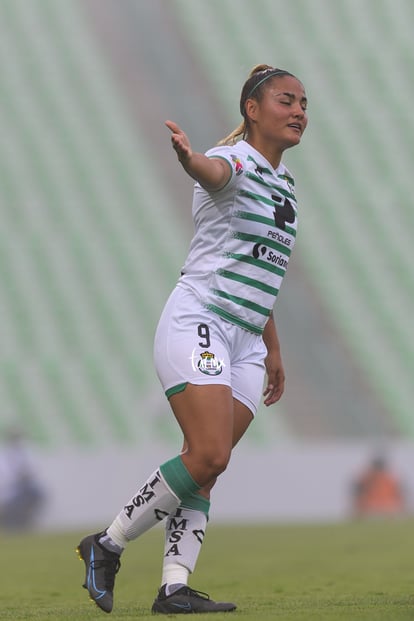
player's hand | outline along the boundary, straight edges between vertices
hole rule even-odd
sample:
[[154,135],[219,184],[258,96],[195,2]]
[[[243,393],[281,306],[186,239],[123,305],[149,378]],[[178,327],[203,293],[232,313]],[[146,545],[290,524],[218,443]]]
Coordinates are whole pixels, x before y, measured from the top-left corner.
[[185,163],[191,158],[192,154],[192,150],[190,142],[187,136],[175,122],[171,121],[166,121],[165,124],[171,131],[171,139],[172,145],[177,154],[178,158],[181,163]]
[[269,352],[265,359],[265,364],[267,375],[267,380],[263,395],[265,398],[264,403],[267,407],[277,402],[281,397],[284,391],[285,375],[279,350],[274,352]]

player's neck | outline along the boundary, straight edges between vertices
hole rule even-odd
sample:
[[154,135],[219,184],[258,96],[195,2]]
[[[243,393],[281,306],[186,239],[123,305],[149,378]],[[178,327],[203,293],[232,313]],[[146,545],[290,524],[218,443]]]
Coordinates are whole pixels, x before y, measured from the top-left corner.
[[262,140],[247,138],[246,141],[268,161],[274,169],[278,168],[281,162],[282,158],[283,150],[273,143],[275,142],[270,143],[264,140]]

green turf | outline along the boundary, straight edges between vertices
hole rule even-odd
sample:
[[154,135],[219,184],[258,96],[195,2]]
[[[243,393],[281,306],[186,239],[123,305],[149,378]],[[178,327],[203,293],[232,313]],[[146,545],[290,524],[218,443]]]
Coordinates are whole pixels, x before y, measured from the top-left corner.
[[[233,613],[216,613],[213,618],[217,621],[233,619],[243,621],[277,620],[290,621],[391,621],[414,620],[414,560],[413,541],[414,521],[397,521],[330,525],[248,526],[210,526],[197,570],[190,585],[210,593],[211,597],[237,602],[238,610]],[[162,548],[162,530],[157,528],[130,545],[123,559],[116,586],[114,611],[109,618],[88,600],[87,592],[80,588],[84,576],[83,563],[78,560],[74,551],[81,535],[75,534],[0,536],[1,563],[0,600],[0,618],[15,620],[82,620],[96,619],[129,620],[163,618],[151,616],[150,607],[159,583]],[[212,615],[197,615],[201,620]]]

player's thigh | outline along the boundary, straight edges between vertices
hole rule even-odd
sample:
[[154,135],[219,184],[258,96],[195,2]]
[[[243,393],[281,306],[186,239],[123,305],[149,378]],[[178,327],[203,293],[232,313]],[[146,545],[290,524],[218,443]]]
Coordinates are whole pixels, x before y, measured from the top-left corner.
[[[247,430],[254,418],[253,412],[243,403],[242,403],[237,399],[233,398],[233,414],[232,437],[232,447],[233,449],[243,436]],[[183,453],[187,452],[189,447],[185,434],[184,433],[184,438],[182,450]]]
[[244,435],[253,419],[254,419],[254,415],[251,409],[246,405],[237,399],[233,397],[233,426],[232,443],[232,447],[235,447],[236,445]]
[[171,396],[170,403],[175,416],[183,432],[185,442],[186,452],[194,456],[198,455],[202,459],[227,463],[231,453],[233,433],[233,401],[231,388],[225,385],[216,384],[202,385],[187,384],[186,389]]

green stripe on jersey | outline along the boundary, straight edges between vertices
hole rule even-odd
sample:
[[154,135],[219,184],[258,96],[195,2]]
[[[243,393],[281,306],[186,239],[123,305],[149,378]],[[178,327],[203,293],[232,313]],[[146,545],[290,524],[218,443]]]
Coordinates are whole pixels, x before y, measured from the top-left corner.
[[237,253],[226,252],[225,256],[242,262],[250,264],[278,275],[282,277],[286,274],[286,269],[281,268],[277,266],[272,263],[267,263],[258,260],[251,256]]
[[218,269],[215,273],[221,276],[250,286],[263,291],[272,295],[277,296],[279,290],[267,284],[237,273],[228,270],[222,269]]
[[[270,174],[273,178],[274,172],[275,171],[273,171],[267,167],[263,167],[249,154],[247,158],[247,161],[251,161],[255,164],[257,168],[259,168],[262,174]],[[293,187],[295,185],[294,180],[292,177],[286,174],[279,174],[278,177],[290,183],[291,183]]]
[[261,315],[268,316],[270,315],[271,310],[244,298],[237,296],[232,295],[224,291],[217,289],[211,289],[211,292],[220,297],[228,300],[234,302],[234,303],[247,308],[256,312]]
[[285,174],[281,174],[277,177],[280,178],[286,181],[294,187],[295,185],[294,179],[291,177]]
[[[269,181],[267,181],[262,177],[250,171],[246,171],[245,176],[255,182],[265,187],[277,190],[281,193],[286,196],[287,191],[279,185],[277,183],[273,183]],[[289,197],[295,198],[293,194],[289,193]],[[279,178],[285,179],[285,177],[279,175]]]
[[[238,218],[246,220],[258,222],[266,224],[273,227],[275,226],[275,220],[271,218],[257,214],[249,212],[240,211],[236,211],[233,215]],[[284,231],[284,232],[296,237],[296,230],[291,227],[285,224],[285,229],[280,229]]]
[[269,188],[273,188],[280,189],[278,188],[280,187],[273,183],[271,183],[267,181],[260,176],[255,174],[250,171],[245,171],[245,176],[250,179],[257,183]]
[[[254,200],[266,203],[274,206],[275,204],[273,200],[266,197],[262,195],[254,193],[248,190],[240,189],[238,193],[242,196],[245,196]],[[272,187],[284,196],[292,200],[296,203],[296,199],[294,195],[279,186],[276,185]]]
[[256,166],[256,167],[260,169],[262,173],[267,174],[269,174],[273,176],[273,171],[270,169],[266,167],[263,167],[249,154],[247,158],[247,161],[253,161]]
[[292,251],[285,246],[267,238],[260,236],[236,231],[232,234],[234,238],[244,241],[250,241],[254,243],[259,243],[272,248],[276,250],[285,255],[290,256]]
[[238,218],[251,221],[259,222],[274,227],[275,223],[274,219],[259,215],[254,213],[241,211],[236,211],[233,215]]
[[209,304],[205,306],[209,310],[215,313],[231,323],[236,325],[248,331],[259,335],[263,333],[263,328],[257,326],[241,319],[239,317],[212,304]]

